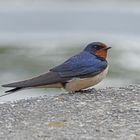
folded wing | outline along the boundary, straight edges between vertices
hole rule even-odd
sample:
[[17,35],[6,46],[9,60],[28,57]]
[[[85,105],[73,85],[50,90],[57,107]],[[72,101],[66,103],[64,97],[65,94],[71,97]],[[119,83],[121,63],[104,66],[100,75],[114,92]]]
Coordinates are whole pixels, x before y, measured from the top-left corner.
[[76,77],[80,78],[93,76],[98,74],[104,70],[107,66],[107,61],[105,60],[100,59],[95,56],[94,55],[87,52],[81,52],[81,53],[72,57],[62,64],[50,70],[51,71],[47,73],[31,79],[18,82],[2,85],[4,87],[15,87],[19,90],[21,88],[34,87],[46,85],[57,83],[65,83],[69,80]]
[[50,70],[56,73],[57,71],[60,76],[61,77],[66,78],[71,77],[75,77],[73,76],[81,78],[82,77],[88,77],[92,75],[93,76],[98,74],[104,70],[107,66],[107,61],[104,59],[100,59],[98,58],[94,55],[87,52],[83,52],[79,54],[72,57],[61,65],[58,66]]
[[21,88],[30,87],[34,87],[39,86],[46,85],[54,83],[57,83],[61,81],[62,83],[66,81],[68,79],[66,78],[61,78],[57,72],[48,72],[48,73],[35,77],[31,79],[18,82],[7,84],[1,86],[6,87],[21,87],[19,88],[23,87]]

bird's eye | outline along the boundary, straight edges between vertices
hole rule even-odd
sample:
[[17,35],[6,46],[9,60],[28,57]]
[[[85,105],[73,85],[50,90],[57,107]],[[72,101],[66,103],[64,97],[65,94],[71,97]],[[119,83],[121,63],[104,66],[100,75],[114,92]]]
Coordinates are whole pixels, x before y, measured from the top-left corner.
[[103,47],[99,46],[95,46],[96,51],[97,50],[99,50]]

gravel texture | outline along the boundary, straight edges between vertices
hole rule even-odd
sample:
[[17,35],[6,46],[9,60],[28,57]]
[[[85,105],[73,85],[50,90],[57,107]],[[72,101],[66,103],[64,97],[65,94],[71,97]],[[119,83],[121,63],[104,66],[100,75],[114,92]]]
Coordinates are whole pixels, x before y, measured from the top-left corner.
[[40,97],[36,98],[32,98],[27,100],[20,100],[12,103],[8,103],[0,104],[0,140],[140,140],[140,85],[129,85],[131,86],[116,88],[109,88],[96,90],[94,89],[89,90],[82,93],[68,94],[63,94],[51,97],[47,96]]

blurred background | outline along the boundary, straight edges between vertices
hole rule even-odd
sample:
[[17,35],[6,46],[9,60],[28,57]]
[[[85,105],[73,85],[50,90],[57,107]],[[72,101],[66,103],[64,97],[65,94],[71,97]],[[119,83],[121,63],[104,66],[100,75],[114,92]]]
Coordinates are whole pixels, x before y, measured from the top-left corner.
[[[54,66],[64,62],[66,59],[80,51],[89,43],[96,41],[101,41],[112,47],[109,53],[108,60],[110,64],[110,68],[109,73],[106,79],[94,88],[98,88],[124,86],[130,84],[140,84],[140,7],[140,0],[38,0],[0,0],[0,77],[0,85],[3,84],[20,80],[24,80],[43,73],[47,71]],[[7,101],[11,101],[26,98],[45,95],[55,95],[66,91],[64,91],[53,89],[32,89],[30,90],[21,91],[11,95],[0,98],[0,103]],[[4,94],[5,88],[0,87],[0,94]]]

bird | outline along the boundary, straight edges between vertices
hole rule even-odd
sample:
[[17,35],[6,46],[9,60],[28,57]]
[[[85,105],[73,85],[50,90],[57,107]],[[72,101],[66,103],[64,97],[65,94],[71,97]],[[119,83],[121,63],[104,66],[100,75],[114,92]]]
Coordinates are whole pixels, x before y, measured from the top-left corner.
[[67,90],[68,92],[73,93],[78,92],[93,86],[97,84],[105,78],[108,72],[109,65],[108,64],[107,59],[106,61],[108,50],[112,47],[109,47],[105,44],[101,42],[93,42],[89,44],[88,44],[81,52],[71,57],[67,60],[61,64],[51,69],[46,73],[27,80],[2,85],[2,87],[6,87],[13,88],[5,92],[8,94],[24,89],[31,88],[63,88]]

